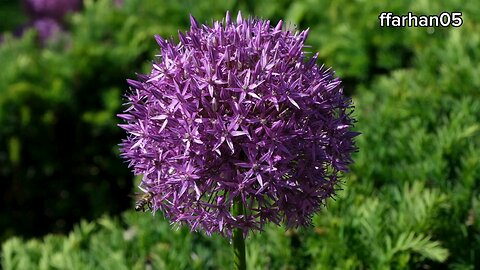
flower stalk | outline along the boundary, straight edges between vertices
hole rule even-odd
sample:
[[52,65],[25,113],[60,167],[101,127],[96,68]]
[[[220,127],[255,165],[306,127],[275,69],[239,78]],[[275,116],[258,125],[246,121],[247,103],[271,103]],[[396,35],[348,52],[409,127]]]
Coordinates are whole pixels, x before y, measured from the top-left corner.
[[[234,270],[246,270],[246,266],[245,245],[245,241],[242,229],[236,227],[233,231],[233,239],[234,263]],[[234,200],[233,209],[233,215],[237,218],[244,215],[244,208],[242,200],[239,198]]]

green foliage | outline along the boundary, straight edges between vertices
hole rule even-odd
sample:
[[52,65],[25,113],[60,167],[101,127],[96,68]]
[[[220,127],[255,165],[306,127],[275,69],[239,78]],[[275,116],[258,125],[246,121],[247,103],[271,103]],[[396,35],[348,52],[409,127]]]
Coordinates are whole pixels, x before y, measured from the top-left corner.
[[334,203],[328,210],[315,217],[314,223],[315,228],[312,234],[306,239],[308,251],[314,261],[315,269],[404,269],[408,267],[418,268],[423,264],[427,263],[426,259],[433,261],[442,262],[447,259],[448,252],[439,241],[434,240],[431,233],[440,209],[446,206],[446,196],[437,190],[426,189],[422,184],[416,183],[412,185],[407,184],[402,188],[387,186],[375,192],[369,196],[355,190],[347,189],[345,194]]
[[129,212],[124,214],[121,220],[102,217],[96,223],[80,222],[68,236],[49,235],[40,240],[29,240],[24,245],[19,238],[13,238],[4,243],[2,250],[2,263],[5,269],[145,269],[151,267],[155,269],[218,269],[219,265],[225,265],[229,263],[229,246],[225,239],[218,237],[207,239],[199,234],[191,233],[185,229],[172,230],[168,223],[160,217]]
[[[120,161],[115,147],[122,135],[115,115],[121,108],[121,95],[125,90],[125,78],[134,77],[133,70],[147,71],[150,60],[158,53],[152,35],[175,36],[177,29],[188,29],[188,14],[193,13],[201,23],[221,18],[226,9],[242,8],[245,14],[254,14],[274,21],[284,18],[304,28],[311,27],[308,41],[326,63],[334,67],[346,82],[346,91],[353,94],[356,110],[359,152],[354,156],[355,163],[338,197],[328,202],[327,208],[314,217],[312,228],[285,231],[282,227],[268,226],[265,231],[247,238],[247,262],[250,269],[480,269],[480,112],[480,7],[471,1],[339,1],[333,3],[317,0],[277,1],[195,1],[191,0],[143,1],[125,0],[124,7],[116,8],[110,0],[88,1],[83,12],[70,17],[68,31],[59,42],[40,47],[33,32],[29,32],[21,39],[7,38],[0,48],[0,126],[0,176],[3,180],[0,225],[5,236],[25,231],[35,223],[39,233],[55,232],[80,219],[98,217],[106,211],[118,212],[132,204],[125,197],[131,186],[130,173]],[[52,234],[36,239],[11,238],[2,244],[1,262],[4,269],[226,269],[231,265],[231,248],[228,242],[218,236],[209,237],[180,228],[173,228],[162,217],[126,211],[121,217],[103,218],[91,222],[81,221],[68,235]],[[410,11],[420,14],[438,14],[443,11],[463,11],[464,24],[459,28],[379,28],[378,16],[383,10],[402,15]]]
[[[295,230],[287,231],[283,228],[269,225],[264,233],[254,235],[247,239],[248,269],[357,269],[364,266],[373,269],[403,269],[414,260],[417,266],[429,259],[433,261],[445,261],[449,252],[437,241],[432,240],[429,231],[439,209],[444,206],[446,197],[438,191],[425,189],[421,184],[407,185],[402,189],[392,188],[385,189],[378,198],[371,198],[347,192],[347,196],[343,197],[327,211],[315,218],[315,228],[307,230]],[[120,220],[103,217],[96,222],[90,223],[83,221],[67,236],[49,235],[40,240],[30,240],[23,242],[18,238],[13,238],[4,243],[2,249],[2,263],[5,269],[144,269],[149,265],[155,269],[227,269],[231,263],[232,250],[228,242],[217,235],[207,237],[201,234],[189,232],[186,228],[173,228],[161,217],[127,211]]]
[[436,238],[441,239],[445,247],[451,251],[450,261],[455,265],[470,267],[478,266],[480,247],[476,240],[480,231],[467,221],[478,217],[472,210],[480,189],[480,157],[478,153],[480,146],[480,104],[479,100],[480,86],[480,70],[477,64],[480,59],[480,35],[475,30],[479,26],[471,21],[458,29],[450,29],[443,40],[432,39],[430,46],[418,51],[412,68],[400,69],[393,72],[388,76],[379,77],[370,85],[361,87],[357,93],[358,128],[366,132],[358,141],[359,148],[368,150],[359,152],[354,167],[354,171],[360,181],[359,184],[380,188],[385,185],[400,185],[419,182],[442,191],[447,195],[448,206],[440,212],[432,230]]

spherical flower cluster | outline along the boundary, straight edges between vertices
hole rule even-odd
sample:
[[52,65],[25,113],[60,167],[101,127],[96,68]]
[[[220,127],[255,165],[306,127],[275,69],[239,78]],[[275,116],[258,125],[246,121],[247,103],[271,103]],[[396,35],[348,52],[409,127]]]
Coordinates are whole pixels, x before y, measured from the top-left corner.
[[[240,12],[234,22],[228,13],[225,19],[210,26],[199,24],[192,16],[190,32],[179,33],[179,44],[155,36],[161,50],[158,61],[154,63],[150,75],[140,75],[137,80],[128,80],[130,87],[126,111],[118,116],[126,122],[120,125],[129,135],[121,144],[122,156],[127,159],[135,174],[144,175],[139,188],[153,196],[153,211],[161,210],[174,223],[187,224],[193,230],[203,229],[207,234],[217,232],[230,237],[233,229],[241,229],[246,234],[251,230],[261,230],[266,222],[285,222],[288,227],[309,224],[312,216],[328,198],[334,196],[341,175],[352,161],[350,156],[356,149],[353,139],[358,133],[350,131],[353,124],[351,100],[344,96],[340,80],[334,77],[332,71],[316,64],[317,55],[307,59],[303,50],[308,30],[299,32],[294,29],[284,29],[281,21],[275,26],[268,21],[257,19],[242,19]],[[234,203],[242,203],[243,214],[234,215],[231,210]]]

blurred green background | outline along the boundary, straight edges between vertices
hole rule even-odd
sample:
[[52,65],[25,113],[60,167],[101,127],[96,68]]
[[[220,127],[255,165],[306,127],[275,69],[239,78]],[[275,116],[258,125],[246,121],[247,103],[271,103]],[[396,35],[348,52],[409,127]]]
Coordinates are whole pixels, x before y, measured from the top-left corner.
[[[281,19],[296,24],[301,29],[310,28],[307,50],[320,53],[320,61],[333,68],[342,79],[347,94],[353,97],[356,107],[359,152],[354,155],[355,163],[336,199],[328,201],[327,208],[313,218],[313,227],[292,230],[271,226],[263,233],[254,235],[247,240],[248,269],[480,269],[480,5],[474,1],[449,0],[383,1],[261,0],[255,1],[125,0],[120,4],[111,0],[85,0],[82,11],[67,16],[61,37],[46,43],[39,42],[36,32],[28,29],[21,37],[11,35],[29,21],[19,2],[0,0],[0,31],[4,33],[0,49],[0,210],[1,266],[5,269],[230,269],[231,251],[228,242],[219,236],[207,237],[184,228],[174,228],[160,215],[135,213],[131,210],[133,202],[127,195],[136,190],[132,175],[118,155],[117,145],[125,134],[116,126],[119,122],[115,114],[121,111],[127,78],[135,78],[135,72],[147,72],[158,50],[153,34],[176,38],[177,30],[188,30],[190,12],[201,22],[208,23],[222,18],[227,10],[238,10],[276,22]],[[413,28],[379,28],[378,15],[384,11],[432,15],[460,10],[464,22],[461,27]]]

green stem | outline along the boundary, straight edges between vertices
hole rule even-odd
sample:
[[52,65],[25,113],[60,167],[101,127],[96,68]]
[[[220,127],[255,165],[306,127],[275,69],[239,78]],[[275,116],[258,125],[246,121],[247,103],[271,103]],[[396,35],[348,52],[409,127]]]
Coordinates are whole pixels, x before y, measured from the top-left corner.
[[[246,266],[245,245],[245,241],[242,229],[236,228],[233,231],[233,240],[234,262],[234,270],[246,270]],[[242,200],[239,198],[234,200],[233,209],[233,214],[237,219],[239,215],[244,215],[244,206]]]

